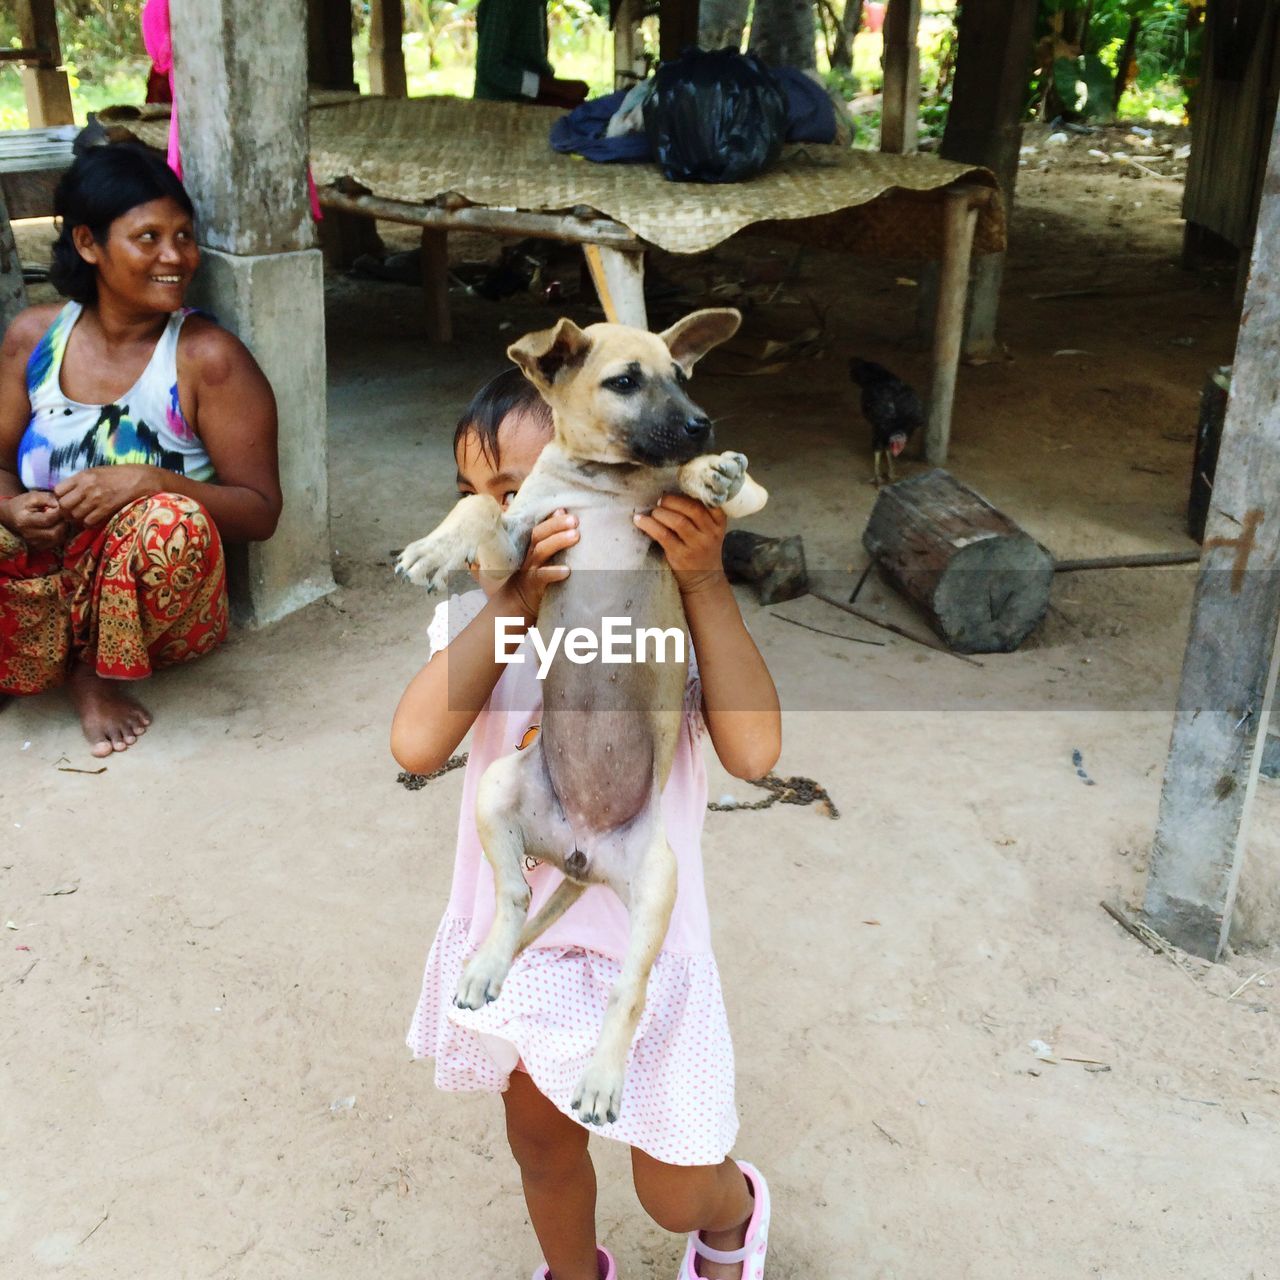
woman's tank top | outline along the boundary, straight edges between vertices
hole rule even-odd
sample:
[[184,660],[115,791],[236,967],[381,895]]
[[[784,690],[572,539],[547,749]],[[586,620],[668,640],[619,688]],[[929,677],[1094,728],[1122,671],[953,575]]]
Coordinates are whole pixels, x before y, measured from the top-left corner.
[[27,364],[27,390],[33,412],[18,447],[19,478],[28,490],[46,490],[85,469],[116,464],[151,464],[202,482],[215,479],[214,467],[201,441],[184,418],[179,402],[176,356],[181,327],[191,308],[173,312],[148,363],[134,386],[114,404],[90,405],[71,400],[62,391],[60,376],[63,358],[71,332],[83,309],[80,303],[68,301],[33,350]]

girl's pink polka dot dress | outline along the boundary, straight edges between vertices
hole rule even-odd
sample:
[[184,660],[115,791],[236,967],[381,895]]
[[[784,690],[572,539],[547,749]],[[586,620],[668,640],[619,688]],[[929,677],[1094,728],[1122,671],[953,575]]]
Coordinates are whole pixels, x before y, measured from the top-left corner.
[[[525,663],[507,667],[474,726],[466,770],[450,900],[427,957],[421,996],[406,1041],[416,1058],[434,1058],[436,1086],[449,1091],[501,1092],[519,1062],[540,1091],[573,1120],[570,1099],[596,1045],[608,996],[618,976],[630,929],[626,909],[610,889],[595,885],[515,963],[497,1000],[478,1011],[459,1010],[452,1003],[464,963],[487,935],[495,907],[492,875],[478,839],[474,818],[477,783],[491,761],[516,749],[540,718],[541,696],[531,644],[525,640]],[[700,684],[691,659],[684,725],[661,806],[678,868],[678,894],[668,934],[650,976],[646,1005],[629,1058],[621,1115],[615,1123],[591,1129],[636,1147],[663,1162],[679,1165],[716,1165],[730,1152],[737,1132],[733,1052],[717,966],[712,952],[700,849],[707,790],[701,747]],[[481,611],[485,598],[478,589],[438,605],[428,631],[432,655],[446,646]],[[534,914],[558,884],[562,874],[547,864],[527,869]]]

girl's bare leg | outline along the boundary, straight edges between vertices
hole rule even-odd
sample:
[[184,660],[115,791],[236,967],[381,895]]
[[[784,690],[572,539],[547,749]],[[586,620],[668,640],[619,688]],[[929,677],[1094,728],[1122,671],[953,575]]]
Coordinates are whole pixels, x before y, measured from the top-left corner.
[[[700,1230],[704,1243],[723,1252],[742,1248],[754,1203],[744,1175],[730,1158],[715,1166],[675,1166],[662,1163],[637,1148],[632,1148],[633,1177],[638,1197],[646,1211],[664,1230],[683,1235]],[[707,1280],[740,1280],[743,1264],[716,1264],[700,1257],[697,1264],[699,1275]]]
[[588,1131],[562,1114],[536,1087],[527,1073],[513,1070],[507,1091],[503,1095],[510,1146],[519,1166],[528,1211],[552,1280],[599,1280],[595,1230],[596,1177],[588,1151]]

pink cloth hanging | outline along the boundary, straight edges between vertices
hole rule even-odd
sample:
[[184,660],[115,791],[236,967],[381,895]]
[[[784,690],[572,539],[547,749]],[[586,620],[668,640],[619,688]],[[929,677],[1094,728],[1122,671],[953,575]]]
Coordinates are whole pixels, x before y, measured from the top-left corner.
[[[166,162],[179,178],[183,177],[178,128],[178,107],[173,75],[173,60],[169,0],[146,0],[140,17],[145,48],[156,71],[168,76],[171,96],[170,119]],[[307,173],[308,197],[313,218],[319,222],[323,217],[311,169],[308,164]]]

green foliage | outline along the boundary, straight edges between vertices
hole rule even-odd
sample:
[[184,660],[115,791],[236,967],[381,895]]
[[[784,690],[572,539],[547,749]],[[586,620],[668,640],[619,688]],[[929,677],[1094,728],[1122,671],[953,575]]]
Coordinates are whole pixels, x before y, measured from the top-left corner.
[[1053,82],[1059,97],[1067,108],[1087,118],[1096,118],[1111,113],[1114,88],[1114,73],[1096,53],[1089,53],[1075,59],[1057,58],[1053,65]]
[[1128,84],[1130,56],[1137,71],[1133,83],[1148,93],[1186,80],[1194,49],[1193,25],[1188,20],[1190,0],[1040,0],[1038,23],[1038,97],[1044,100],[1047,115],[1067,111],[1091,118],[1111,116],[1116,102],[1116,90],[1122,79]]

